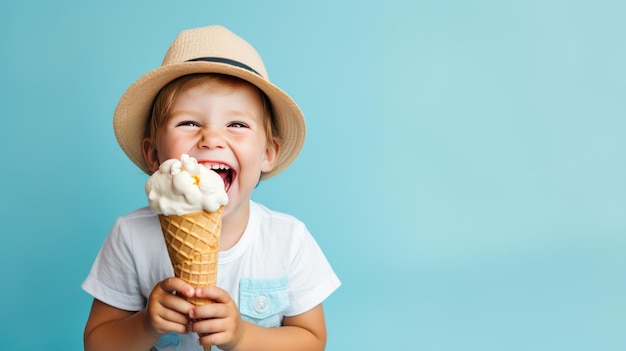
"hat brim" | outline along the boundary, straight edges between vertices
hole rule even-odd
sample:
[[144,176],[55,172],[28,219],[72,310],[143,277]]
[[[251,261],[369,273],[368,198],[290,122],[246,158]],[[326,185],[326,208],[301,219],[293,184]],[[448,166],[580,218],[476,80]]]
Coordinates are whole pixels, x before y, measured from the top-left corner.
[[293,99],[279,88],[261,76],[246,69],[222,63],[214,62],[196,61],[198,62],[185,62],[162,66],[147,73],[131,85],[121,97],[115,110],[113,122],[115,135],[120,146],[130,159],[147,174],[151,174],[151,169],[144,160],[141,144],[154,99],[160,90],[167,84],[175,79],[186,75],[200,73],[216,73],[234,76],[249,82],[257,87],[267,95],[272,108],[273,117],[282,140],[276,164],[272,170],[261,175],[261,179],[267,179],[279,173],[289,166],[295,159],[303,146],[306,133],[306,127],[304,117],[300,109]]

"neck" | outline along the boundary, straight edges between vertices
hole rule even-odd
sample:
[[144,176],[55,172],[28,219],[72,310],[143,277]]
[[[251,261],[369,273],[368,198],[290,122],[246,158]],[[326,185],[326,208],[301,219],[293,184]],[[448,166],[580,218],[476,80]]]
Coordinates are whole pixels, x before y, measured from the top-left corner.
[[220,240],[219,251],[225,251],[231,249],[241,238],[248,224],[250,212],[250,205],[249,201],[245,201],[237,208],[229,208],[226,212],[222,220],[222,226],[220,236]]

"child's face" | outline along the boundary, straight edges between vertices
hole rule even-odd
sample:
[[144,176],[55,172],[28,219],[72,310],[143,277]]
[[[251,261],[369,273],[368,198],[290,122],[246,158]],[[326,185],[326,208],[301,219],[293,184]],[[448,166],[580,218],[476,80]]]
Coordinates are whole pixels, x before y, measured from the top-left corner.
[[154,171],[164,161],[171,158],[180,158],[182,154],[189,154],[207,167],[218,166],[229,170],[219,172],[225,181],[230,203],[225,208],[225,217],[233,209],[242,205],[246,206],[262,172],[269,172],[273,167],[277,157],[277,146],[268,144],[264,127],[263,102],[256,89],[246,84],[224,89],[209,88],[204,84],[183,91],[174,103],[170,114],[164,124],[158,128],[154,142],[144,140],[144,154],[147,162]]

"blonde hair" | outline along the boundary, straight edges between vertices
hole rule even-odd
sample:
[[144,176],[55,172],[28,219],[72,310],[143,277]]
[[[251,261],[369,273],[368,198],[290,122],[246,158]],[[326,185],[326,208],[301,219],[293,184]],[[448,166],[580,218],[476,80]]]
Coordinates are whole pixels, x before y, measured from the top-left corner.
[[188,89],[203,85],[208,85],[222,89],[234,89],[246,85],[253,87],[258,93],[261,98],[263,105],[263,125],[268,145],[273,144],[280,145],[282,140],[272,114],[270,101],[262,91],[252,84],[242,79],[233,76],[211,73],[200,73],[182,76],[172,81],[162,88],[155,98],[144,134],[146,138],[150,139],[153,144],[155,143],[157,131],[166,122],[177,99],[180,94]]

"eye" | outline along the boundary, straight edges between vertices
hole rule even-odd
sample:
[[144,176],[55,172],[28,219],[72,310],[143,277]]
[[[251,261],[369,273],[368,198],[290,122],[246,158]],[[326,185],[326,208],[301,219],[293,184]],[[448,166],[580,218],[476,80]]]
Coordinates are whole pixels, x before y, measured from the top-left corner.
[[250,127],[246,124],[242,122],[233,122],[229,124],[229,127],[238,128],[248,128]]
[[179,126],[183,127],[187,126],[188,127],[198,127],[200,126],[199,123],[189,120],[191,121],[183,121],[176,124],[177,128]]

